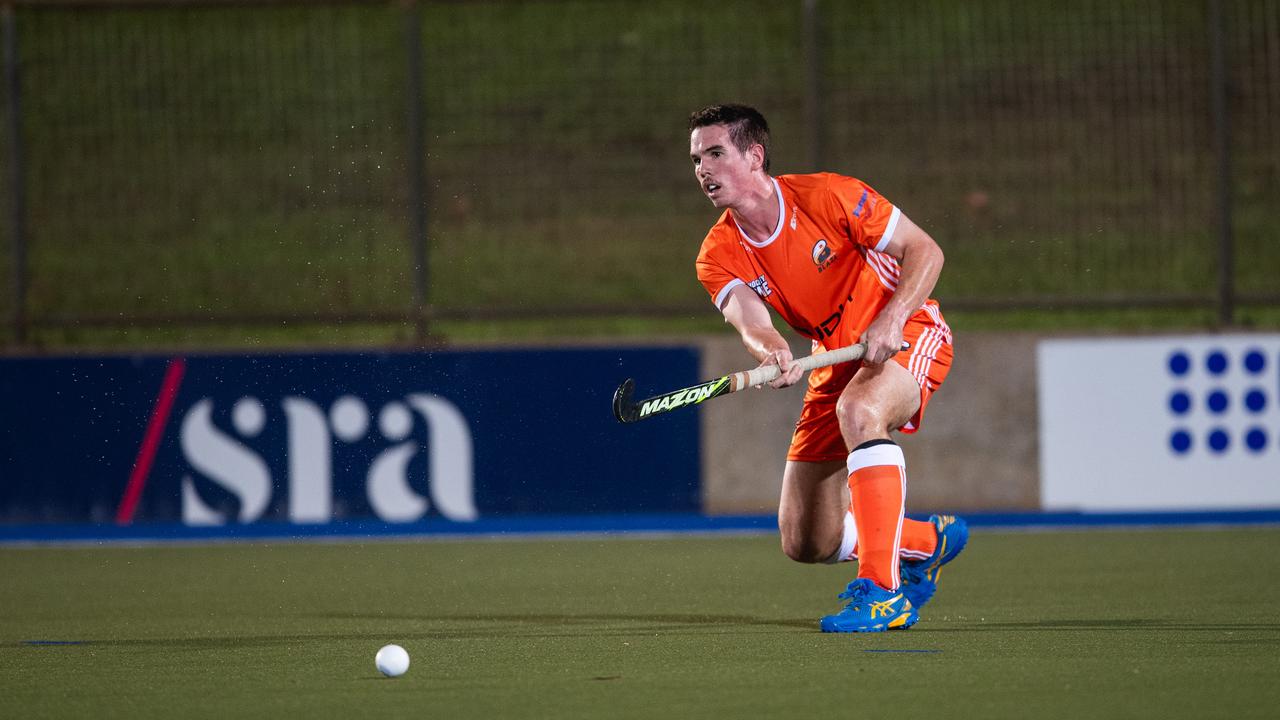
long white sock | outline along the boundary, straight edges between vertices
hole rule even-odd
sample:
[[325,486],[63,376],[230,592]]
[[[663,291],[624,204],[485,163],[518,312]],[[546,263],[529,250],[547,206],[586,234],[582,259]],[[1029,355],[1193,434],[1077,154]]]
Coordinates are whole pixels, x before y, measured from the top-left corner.
[[[823,561],[827,564],[834,564],[857,560],[857,538],[856,525],[852,512],[847,509],[844,518],[841,545],[835,554]],[[931,555],[930,551],[903,546],[900,550],[899,556],[902,561],[917,561],[927,559]],[[906,520],[907,528],[915,529],[911,527],[918,523],[926,527],[930,533],[934,532],[931,524],[923,521]],[[905,540],[914,540],[914,537],[909,537]]]
[[851,511],[846,510],[844,517],[842,538],[840,546],[836,553],[824,561],[827,565],[856,560],[857,530],[855,520]]

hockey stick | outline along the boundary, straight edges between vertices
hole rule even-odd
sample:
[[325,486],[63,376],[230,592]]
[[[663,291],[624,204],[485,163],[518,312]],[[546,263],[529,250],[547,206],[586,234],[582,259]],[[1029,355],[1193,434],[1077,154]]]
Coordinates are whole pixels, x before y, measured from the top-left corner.
[[[616,390],[613,400],[613,412],[618,421],[624,423],[632,423],[686,406],[698,404],[710,399],[769,382],[781,374],[776,364],[734,373],[690,387],[659,395],[637,402],[633,401],[635,385],[633,379],[628,379]],[[863,342],[853,345],[801,358],[797,362],[805,372],[819,368],[862,359],[868,347]]]

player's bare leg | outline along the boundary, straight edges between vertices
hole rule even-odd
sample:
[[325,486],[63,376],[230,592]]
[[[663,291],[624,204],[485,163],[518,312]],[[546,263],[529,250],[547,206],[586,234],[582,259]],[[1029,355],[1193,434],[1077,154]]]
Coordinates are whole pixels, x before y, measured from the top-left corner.
[[854,448],[867,441],[878,439],[889,439],[891,431],[904,425],[920,407],[920,387],[910,372],[896,362],[889,361],[879,365],[863,365],[846,387],[836,406],[842,433],[848,447]]
[[859,554],[859,578],[868,578],[884,589],[894,590],[900,585],[898,555],[900,551],[905,507],[905,463],[900,448],[889,439],[891,431],[905,424],[919,407],[919,386],[911,373],[894,361],[877,365],[866,365],[859,369],[837,402],[837,414],[847,446],[851,448],[847,466],[852,508],[857,527]]
[[[800,562],[839,562],[857,559],[858,531],[849,491],[849,473],[847,461],[810,462],[787,461],[778,512],[782,548],[787,557]],[[862,367],[855,375],[836,409],[848,449],[850,440],[888,439],[889,430],[905,423],[919,408],[919,389],[913,376],[898,364],[890,362],[883,365]],[[924,522],[904,520],[905,529],[898,544],[904,560],[927,558],[935,548],[936,534],[932,525]],[[858,429],[859,434],[852,435],[844,426]]]
[[[843,611],[822,618],[820,625],[824,632],[861,632],[908,628],[919,620],[919,613],[901,586],[899,557],[904,541],[906,472],[903,453],[889,437],[891,431],[904,425],[920,407],[920,388],[912,374],[895,362],[861,367],[837,401],[837,414],[845,441],[852,449],[847,460],[851,507],[857,534],[858,576],[839,597],[849,600]],[[920,523],[929,529],[924,533],[907,533],[937,545],[931,525]]]
[[843,461],[803,462],[789,460],[785,467],[779,509],[779,525],[783,552],[790,558],[799,562],[813,563],[824,562],[836,555],[842,542],[848,505],[847,492],[847,470]]
[[[876,558],[865,558],[860,561],[859,578],[867,577],[883,587],[891,589],[900,587],[917,610],[928,602],[936,589],[941,567],[955,558],[967,544],[968,530],[963,520],[950,515],[933,515],[928,522],[906,519],[903,515],[905,488],[905,463],[899,449],[888,440],[890,429],[901,427],[919,408],[919,387],[910,372],[895,362],[860,370],[846,389],[838,407],[842,430],[851,447],[849,480],[853,507],[864,506],[853,516],[870,515],[877,519],[859,522],[869,527],[860,528],[859,536],[878,533],[880,549]],[[898,553],[893,552],[890,533],[885,529],[897,520]]]

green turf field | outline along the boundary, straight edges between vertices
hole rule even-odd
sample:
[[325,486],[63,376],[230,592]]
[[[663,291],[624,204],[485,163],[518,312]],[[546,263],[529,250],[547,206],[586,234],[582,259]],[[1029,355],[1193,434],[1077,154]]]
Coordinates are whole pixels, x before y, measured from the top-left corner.
[[[340,544],[231,544],[212,547],[0,548],[0,717],[557,717],[938,717],[951,718],[1275,717],[1280,698],[1280,559],[1274,551],[1280,529],[1025,533],[976,532],[966,553],[942,575],[942,588],[915,629],[879,635],[823,635],[816,618],[833,609],[851,567],[803,566],[786,561],[767,536]],[[383,680],[372,667],[375,650],[388,641],[405,645],[413,659],[407,676]],[[33,645],[29,641],[80,641],[69,645]]]

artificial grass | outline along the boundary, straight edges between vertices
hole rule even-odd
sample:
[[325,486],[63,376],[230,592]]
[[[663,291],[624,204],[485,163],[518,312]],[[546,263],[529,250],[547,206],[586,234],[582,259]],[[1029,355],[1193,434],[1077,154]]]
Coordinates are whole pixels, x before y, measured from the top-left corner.
[[[942,587],[915,629],[876,635],[823,635],[816,618],[839,607],[834,596],[851,576],[852,566],[803,566],[785,560],[772,536],[448,541],[431,542],[0,549],[5,581],[0,587],[0,714],[17,717],[223,717],[227,716],[386,717],[778,717],[934,713],[954,718],[1271,717],[1279,700],[1280,642],[1280,561],[1273,552],[1280,528],[1255,529],[1015,533],[975,532],[968,550],[942,575]],[[377,648],[392,641],[407,648],[413,660],[408,674],[395,680],[380,678],[372,664]]]

